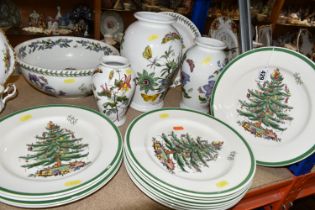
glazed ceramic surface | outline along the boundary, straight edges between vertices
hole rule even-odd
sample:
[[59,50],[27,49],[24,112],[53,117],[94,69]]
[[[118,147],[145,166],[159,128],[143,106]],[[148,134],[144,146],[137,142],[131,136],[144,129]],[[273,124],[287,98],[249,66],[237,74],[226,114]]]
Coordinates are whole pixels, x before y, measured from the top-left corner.
[[[139,176],[143,177],[154,186],[159,188],[165,192],[173,191],[173,196],[177,197],[200,200],[200,205],[207,203],[217,203],[224,200],[224,196],[236,197],[241,190],[251,182],[255,171],[255,160],[250,149],[241,136],[220,121],[202,113],[184,109],[168,108],[170,109],[160,109],[145,113],[134,120],[129,126],[126,132],[125,141],[125,155],[135,171],[140,172]],[[143,129],[150,123],[150,129]]]
[[[46,207],[59,205],[71,202],[84,197],[94,192],[111,179],[118,169],[121,162],[122,146],[122,142],[119,130],[109,119],[94,111],[89,109],[75,106],[59,105],[49,105],[23,110],[12,114],[0,120],[0,130],[9,129],[1,139],[0,148],[2,150],[0,158],[0,166],[5,182],[1,182],[0,195],[0,200],[5,203],[22,207]],[[12,139],[17,141],[12,143]],[[32,187],[36,184],[36,188]]]
[[105,55],[119,55],[118,50],[111,46],[100,41],[85,38],[64,36],[57,36],[55,37],[48,37],[33,39],[22,43],[15,47],[15,51],[17,56],[17,62],[25,79],[33,86],[39,90],[53,96],[76,97],[85,96],[92,93],[92,74],[101,61],[101,57]]
[[118,126],[123,125],[126,119],[125,115],[135,90],[135,76],[134,72],[130,69],[130,65],[128,59],[120,56],[104,56],[101,63],[98,68],[93,75],[93,86],[94,84],[93,92],[96,99],[99,111],[104,114],[108,117]]
[[[183,56],[186,51],[195,44],[195,40],[197,37],[201,37],[201,35],[198,29],[192,21],[186,17],[180,14],[172,12],[161,12],[175,18],[176,18],[176,22],[171,25],[178,31],[178,32],[182,39],[183,44],[182,55]],[[173,82],[172,87],[175,87],[181,84],[180,78],[181,70],[180,68]]]
[[13,73],[15,65],[15,59],[14,52],[7,39],[3,31],[1,29],[0,31],[0,74],[0,85],[3,85],[11,74]]
[[251,145],[258,164],[266,166],[285,166],[302,160],[315,152],[314,140],[313,138],[314,134],[315,114],[314,110],[315,96],[314,98],[315,87],[314,83],[315,77],[315,66],[313,62],[303,55],[294,51],[285,48],[269,47],[265,47],[249,51],[238,57],[226,66],[216,83],[212,97],[211,104],[211,111],[213,115],[227,123],[240,133],[246,140]]
[[237,29],[238,28],[235,22],[231,19],[227,17],[217,17],[211,24],[209,34],[211,37],[222,41],[227,45],[227,56],[229,61],[233,59],[235,57],[240,54],[240,49],[238,40]]
[[134,14],[138,20],[129,26],[126,31],[121,46],[121,55],[128,58],[131,64],[131,68],[136,72],[136,90],[131,105],[135,109],[141,111],[147,111],[162,107],[164,98],[167,91],[179,69],[182,49],[181,37],[176,30],[171,24],[175,23],[175,18],[161,13],[147,12],[138,12]]
[[215,39],[204,37],[198,37],[196,40],[196,45],[190,48],[186,53],[183,60],[182,67],[181,79],[182,89],[182,99],[179,107],[188,108],[207,113],[209,112],[209,102],[210,96],[216,80],[221,70],[224,66],[227,61],[226,55],[223,50],[226,48],[226,44],[221,41]]
[[0,85],[0,113],[3,110],[6,103],[9,99],[13,98],[16,94],[16,86],[13,84],[8,84],[6,88],[3,87],[5,86]]

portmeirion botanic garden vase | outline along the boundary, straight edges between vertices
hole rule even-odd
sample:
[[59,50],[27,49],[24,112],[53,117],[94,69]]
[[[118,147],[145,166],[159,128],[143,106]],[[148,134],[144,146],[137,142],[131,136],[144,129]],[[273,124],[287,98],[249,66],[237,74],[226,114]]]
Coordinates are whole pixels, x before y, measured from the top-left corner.
[[214,39],[205,37],[197,37],[195,45],[188,49],[184,56],[182,66],[181,78],[182,90],[182,99],[180,105],[181,108],[186,108],[196,110],[202,112],[209,113],[209,104],[210,96],[212,92],[215,82],[220,72],[226,63],[227,62],[227,58],[224,50],[226,47],[225,43],[219,40]]
[[123,38],[120,51],[122,56],[127,57],[130,61],[132,69],[136,72],[136,89],[135,94],[131,103],[131,107],[139,111],[145,112],[163,107],[164,98],[170,85],[179,68],[181,57],[182,46],[181,39],[177,31],[171,24],[175,22],[175,18],[161,13],[149,12],[136,12],[134,16],[138,19],[128,27]]
[[127,58],[120,56],[104,56],[101,63],[98,67],[93,74],[93,93],[97,101],[97,105],[100,112],[104,114],[114,122],[118,126],[123,125],[126,119],[125,115],[132,98],[134,94],[135,88],[135,76],[134,72],[130,69],[130,64]]

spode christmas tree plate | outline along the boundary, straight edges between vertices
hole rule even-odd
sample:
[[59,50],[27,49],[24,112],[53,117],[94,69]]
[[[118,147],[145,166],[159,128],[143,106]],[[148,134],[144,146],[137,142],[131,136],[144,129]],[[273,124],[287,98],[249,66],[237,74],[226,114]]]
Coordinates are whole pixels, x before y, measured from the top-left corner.
[[95,192],[105,185],[117,172],[122,161],[122,159],[121,158],[117,165],[111,168],[112,169],[107,175],[103,177],[103,176],[99,178],[91,185],[86,186],[80,190],[80,191],[70,195],[66,195],[47,200],[23,200],[17,199],[7,198],[0,196],[0,201],[7,204],[14,206],[16,206],[26,208],[44,208],[58,206],[76,201],[85,197]]
[[252,182],[246,183],[246,185],[243,185],[239,190],[235,192],[230,194],[226,194],[226,193],[222,196],[217,196],[219,195],[214,196],[208,195],[208,197],[200,196],[199,195],[199,194],[194,195],[190,194],[185,194],[185,192],[176,191],[174,190],[161,185],[161,183],[155,180],[151,177],[144,173],[140,168],[135,165],[136,164],[131,162],[133,161],[127,157],[129,156],[125,154],[124,161],[125,166],[128,167],[128,171],[134,175],[132,176],[138,177],[144,184],[148,184],[154,188],[156,188],[162,192],[164,193],[164,197],[168,197],[170,196],[176,198],[180,200],[184,200],[190,202],[197,202],[201,204],[215,204],[229,201],[233,198],[240,196],[241,193],[248,190],[248,189],[251,185]]
[[225,67],[215,86],[211,101],[210,109],[213,115],[227,123],[241,134],[251,146],[255,155],[258,164],[268,166],[282,166],[291,164],[301,160],[312,154],[315,150],[313,137],[314,135],[315,114],[312,104],[315,104],[315,99],[314,95],[315,89],[315,66],[313,62],[301,54],[284,48],[270,47],[265,47],[252,50],[242,54]]
[[14,202],[20,205],[30,204],[31,205],[45,205],[47,206],[57,202],[59,203],[62,202],[64,203],[73,198],[80,196],[85,193],[93,191],[94,193],[94,188],[99,188],[103,186],[98,186],[102,183],[106,184],[115,174],[119,168],[121,164],[122,160],[122,152],[117,158],[116,162],[113,163],[113,165],[108,166],[106,172],[101,175],[87,184],[80,187],[75,188],[59,193],[47,195],[20,195],[4,192],[0,192],[0,199],[6,202]]
[[116,126],[107,119],[95,111],[81,107],[66,105],[49,105],[24,110],[17,112],[0,119],[0,130],[2,134],[0,142],[0,169],[2,178],[0,181],[0,195],[5,194],[9,194],[15,196],[26,196],[35,197],[39,196],[56,197],[77,189],[82,189],[86,186],[91,185],[92,182],[100,178],[106,178],[106,174],[109,174],[118,163],[121,156],[122,146],[122,142],[120,134]]
[[157,181],[164,187],[188,194],[204,196],[206,197],[210,195],[219,196],[226,194],[230,194],[237,191],[245,184],[251,180],[255,170],[255,161],[250,149],[241,136],[224,123],[205,114],[183,109],[170,108],[166,109],[160,109],[146,113],[135,119],[128,127],[125,138],[125,148],[130,157],[144,172]]
[[247,186],[234,196],[227,199],[221,200],[213,200],[210,198],[208,198],[201,200],[201,198],[187,197],[180,196],[175,194],[176,193],[168,192],[162,188],[158,185],[152,185],[150,181],[148,183],[144,177],[139,174],[137,169],[133,169],[130,162],[125,158],[124,161],[128,174],[132,181],[136,184],[138,188],[142,190],[145,194],[163,204],[169,206],[176,205],[188,208],[209,209],[215,209],[222,208],[227,205],[232,206],[236,203],[244,196],[248,189],[250,185]]

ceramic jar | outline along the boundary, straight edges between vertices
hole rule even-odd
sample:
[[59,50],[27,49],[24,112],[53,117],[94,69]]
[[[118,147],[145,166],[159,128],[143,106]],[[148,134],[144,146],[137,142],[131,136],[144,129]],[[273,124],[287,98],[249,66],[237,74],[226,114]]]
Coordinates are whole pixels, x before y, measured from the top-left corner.
[[216,80],[221,70],[227,62],[227,58],[224,49],[226,48],[226,44],[223,42],[215,39],[204,37],[198,37],[195,42],[197,43],[189,49],[187,51],[183,59],[181,76],[182,92],[182,99],[180,105],[181,108],[188,108],[207,113],[209,112],[209,104],[210,96]]
[[181,39],[177,31],[172,25],[176,20],[175,18],[162,13],[148,12],[136,12],[134,16],[138,19],[127,28],[121,44],[121,55],[127,57],[130,61],[131,67],[136,73],[136,90],[131,105],[132,108],[143,112],[153,110],[162,107],[164,98],[170,85],[179,68],[182,48]]
[[97,101],[97,105],[100,112],[104,114],[110,119],[118,126],[123,125],[126,119],[125,115],[135,90],[135,76],[134,72],[130,69],[130,65],[128,59],[124,57],[120,56],[104,56],[101,63],[95,71],[92,76],[93,80],[93,93]]
[[11,74],[12,74],[14,69],[15,63],[15,59],[14,52],[12,48],[6,38],[3,32],[0,30],[0,73],[0,85],[3,85]]

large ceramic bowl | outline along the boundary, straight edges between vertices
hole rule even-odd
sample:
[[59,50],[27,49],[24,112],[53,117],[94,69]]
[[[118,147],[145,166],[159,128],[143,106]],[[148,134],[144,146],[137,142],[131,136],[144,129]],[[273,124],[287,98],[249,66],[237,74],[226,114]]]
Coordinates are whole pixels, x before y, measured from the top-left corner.
[[36,88],[45,93],[55,96],[78,97],[92,94],[92,74],[99,64],[102,56],[107,55],[118,55],[119,53],[117,49],[103,42],[91,39],[77,37],[63,36],[57,36],[53,37],[46,37],[29,40],[20,44],[15,47],[16,60],[21,72],[27,81]]

